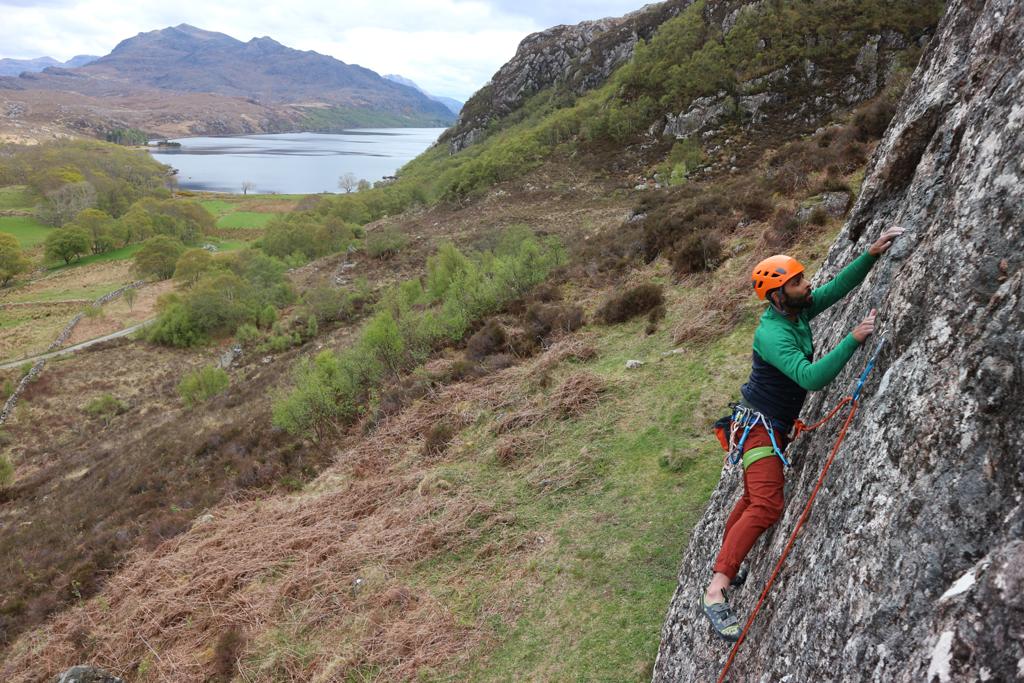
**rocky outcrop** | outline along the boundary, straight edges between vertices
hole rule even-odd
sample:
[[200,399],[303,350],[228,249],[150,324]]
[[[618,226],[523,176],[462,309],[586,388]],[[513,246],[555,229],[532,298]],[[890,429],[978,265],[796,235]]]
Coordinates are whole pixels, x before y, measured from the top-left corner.
[[123,679],[112,676],[101,670],[93,667],[85,666],[76,666],[59,675],[54,679],[54,683],[124,683]]
[[[870,164],[862,192],[817,278],[823,282],[862,251],[886,225],[900,224],[908,230],[857,291],[814,321],[818,349],[832,348],[874,306],[881,312],[879,335],[887,342],[854,421],[804,529],[729,672],[730,681],[1018,681],[1024,670],[1024,508],[1024,438],[1019,427],[1024,417],[1024,239],[1024,50],[1024,6],[1011,0],[953,1],[901,101],[896,115]],[[724,475],[688,544],[665,625],[654,681],[716,681],[730,648],[712,636],[696,606],[721,540],[724,521],[741,488],[739,475]],[[787,513],[750,553],[750,579],[732,600],[740,615],[750,614],[836,438],[837,424],[802,438],[794,447],[795,468],[787,475]],[[821,416],[848,392],[867,352],[863,350],[828,389],[810,395],[804,418]]]
[[[827,66],[805,59],[801,63],[788,65],[740,84],[737,93],[721,91],[717,94],[695,99],[683,112],[667,114],[651,126],[650,133],[683,138],[706,132],[727,122],[756,125],[771,119],[809,125],[827,118],[829,114],[860,103],[877,95],[886,87],[898,64],[899,57],[911,41],[897,31],[887,30],[876,34],[868,34],[853,63]],[[755,11],[760,2],[740,8],[747,11]],[[925,42],[926,35],[918,39]]]
[[494,75],[489,83],[466,102],[456,125],[440,138],[455,153],[482,139],[489,123],[518,109],[532,95],[549,87],[561,87],[577,96],[603,84],[615,70],[631,58],[638,40],[648,40],[660,25],[691,4],[694,0],[671,0],[650,5],[620,18],[609,18],[572,25],[561,25],[527,36],[519,45],[515,56]]

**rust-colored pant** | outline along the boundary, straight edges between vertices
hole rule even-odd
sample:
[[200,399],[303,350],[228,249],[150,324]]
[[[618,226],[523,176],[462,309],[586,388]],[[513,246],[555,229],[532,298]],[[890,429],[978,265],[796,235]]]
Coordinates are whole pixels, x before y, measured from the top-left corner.
[[[780,458],[773,456],[759,459],[744,470],[744,493],[737,502],[727,521],[721,550],[716,560],[713,570],[725,574],[731,579],[735,577],[742,562],[761,534],[779,520],[784,508],[784,468]],[[771,445],[767,430],[760,424],[751,429],[744,444],[744,451],[757,447]],[[785,448],[786,442],[785,437],[775,432],[780,448]]]

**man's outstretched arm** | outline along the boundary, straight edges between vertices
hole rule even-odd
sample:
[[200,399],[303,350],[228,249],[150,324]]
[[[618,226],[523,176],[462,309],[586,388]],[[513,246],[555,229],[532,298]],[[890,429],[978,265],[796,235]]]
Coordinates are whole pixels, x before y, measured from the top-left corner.
[[884,231],[877,241],[871,245],[867,251],[852,262],[830,281],[812,292],[813,304],[807,311],[808,319],[812,318],[824,311],[843,297],[862,282],[879,256],[885,253],[891,246],[893,240],[905,231],[900,227],[891,227]]
[[791,340],[781,337],[759,339],[755,334],[755,350],[764,360],[778,369],[804,389],[810,391],[820,390],[833,381],[858,348],[874,330],[876,312],[873,308],[868,316],[843,338],[837,346],[814,363],[809,361]]

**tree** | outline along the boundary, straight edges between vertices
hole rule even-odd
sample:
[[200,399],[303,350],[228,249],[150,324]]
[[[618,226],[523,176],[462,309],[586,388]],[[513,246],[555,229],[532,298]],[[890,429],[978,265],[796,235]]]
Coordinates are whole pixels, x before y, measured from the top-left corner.
[[166,235],[158,235],[145,241],[142,248],[135,254],[135,271],[142,276],[154,276],[160,279],[168,279],[174,275],[177,262],[184,250],[184,246],[177,240]]
[[124,299],[129,308],[130,312],[133,309],[134,304],[137,299],[138,292],[135,287],[130,287],[124,291],[123,296]]
[[190,287],[195,284],[204,273],[213,267],[213,256],[206,249],[199,248],[186,250],[178,259],[174,273],[174,278],[181,281],[185,287]]
[[31,263],[23,254],[19,242],[13,235],[0,232],[0,286],[6,286],[14,276],[29,269]]
[[67,183],[53,191],[46,193],[46,201],[37,212],[41,221],[56,227],[61,227],[72,220],[82,210],[95,206],[97,200],[96,191],[93,185],[86,181]]
[[67,265],[74,259],[79,258],[90,250],[91,240],[90,236],[85,230],[75,227],[55,229],[44,240],[44,249],[45,257],[49,259],[62,259]]
[[338,181],[338,187],[347,193],[351,193],[357,186],[358,180],[354,173],[350,172],[347,172],[341,176]]
[[357,191],[361,192],[367,190],[371,189],[371,185],[369,181],[365,179],[360,179],[357,184]]
[[141,241],[150,237],[154,234],[154,229],[152,217],[145,209],[136,205],[116,221],[112,227],[112,234],[115,240],[123,247],[131,243]]
[[115,239],[113,229],[113,220],[106,212],[90,208],[80,212],[70,226],[83,229],[91,237],[91,249],[94,254],[104,253],[113,247]]
[[251,181],[247,180],[241,183],[241,187],[243,190],[243,194],[245,195],[251,190],[255,189],[255,183]]

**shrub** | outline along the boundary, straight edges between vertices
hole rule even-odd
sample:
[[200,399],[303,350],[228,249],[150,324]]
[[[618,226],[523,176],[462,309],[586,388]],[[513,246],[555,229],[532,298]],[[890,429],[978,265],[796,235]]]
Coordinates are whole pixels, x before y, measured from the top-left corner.
[[92,417],[99,418],[108,426],[115,416],[122,414],[128,410],[128,405],[108,393],[93,399],[84,407],[85,412]]
[[141,249],[134,256],[134,266],[137,274],[144,277],[153,276],[160,280],[171,278],[174,274],[178,261],[185,249],[183,244],[176,239],[165,235],[158,235],[145,241]]
[[312,433],[319,441],[336,429],[338,424],[352,418],[356,412],[356,406],[351,399],[356,395],[357,388],[353,383],[358,373],[339,356],[330,351],[324,351],[311,360],[307,358],[302,359],[296,368],[295,388],[286,394],[278,396],[273,405],[273,424],[293,434]]
[[434,456],[439,455],[445,451],[455,435],[456,431],[452,424],[446,421],[442,421],[434,424],[429,430],[426,437],[423,448],[423,454],[427,456]]
[[741,207],[744,214],[750,219],[756,221],[762,221],[767,219],[771,216],[773,208],[773,204],[768,196],[762,192],[752,192],[742,200]]
[[178,392],[186,406],[190,408],[221,393],[228,387],[229,377],[226,371],[216,366],[206,366],[186,374],[177,386]]
[[399,253],[408,243],[408,238],[404,235],[391,228],[386,228],[370,232],[366,240],[366,250],[369,255],[375,258],[382,259],[390,258]]
[[178,300],[174,300],[161,310],[156,322],[151,326],[146,334],[147,339],[155,343],[182,348],[200,345],[207,341],[206,335],[199,329],[194,320],[190,317],[189,312],[185,305]]
[[496,320],[492,319],[487,321],[483,327],[470,337],[467,343],[466,354],[470,359],[479,360],[487,356],[505,349],[508,342],[507,336],[502,326]]
[[284,279],[285,267],[280,261],[252,249],[217,259],[223,267],[207,272],[187,293],[164,298],[160,303],[160,315],[148,335],[150,341],[177,346],[189,346],[202,343],[210,336],[220,336],[234,333],[243,323],[266,322],[277,315],[275,307],[286,305],[295,297]]
[[449,244],[428,261],[427,290],[413,280],[393,289],[385,296],[383,305],[362,329],[357,342],[342,354],[326,351],[318,356],[315,363],[301,362],[296,372],[296,388],[288,394],[277,398],[273,411],[274,424],[292,433],[310,433],[321,438],[357,416],[358,406],[365,405],[371,392],[384,380],[424,359],[443,342],[461,340],[474,321],[498,310],[531,289],[565,258],[558,243],[551,240],[543,242],[521,231],[513,231],[496,250],[467,257]]
[[704,160],[704,155],[700,145],[694,140],[690,139],[676,140],[665,162],[659,169],[664,179],[671,185],[676,185],[684,182],[688,174],[702,164]]
[[530,306],[526,313],[526,325],[527,331],[531,338],[539,342],[544,341],[553,336],[570,332],[582,327],[585,321],[583,310],[580,306],[536,303]]
[[257,317],[257,325],[263,329],[268,329],[274,326],[278,319],[277,311],[272,304],[267,303],[260,311]]
[[207,249],[198,248],[184,251],[178,259],[175,266],[173,278],[182,282],[185,287],[190,287],[196,284],[202,275],[214,267],[214,257]]
[[264,227],[264,234],[260,242],[260,248],[269,255],[282,259],[296,256],[303,263],[311,259],[344,250],[358,238],[359,229],[347,219],[337,215],[329,214],[322,215],[312,211],[302,211],[273,219]]
[[853,125],[856,131],[858,140],[864,142],[882,137],[896,112],[895,102],[886,97],[880,97],[857,111],[853,118]]
[[768,234],[767,240],[770,245],[776,248],[784,248],[790,246],[794,241],[799,231],[800,225],[791,209],[781,208],[776,211],[772,221],[772,227]]
[[306,291],[303,295],[303,301],[305,305],[316,317],[319,322],[350,321],[363,311],[372,298],[368,283],[364,278],[359,278],[352,289],[345,289],[329,286],[322,286]]
[[684,275],[699,272],[714,270],[720,264],[722,249],[721,241],[716,235],[707,233],[691,235],[684,239],[676,248],[672,259],[673,271],[678,275]]
[[28,270],[31,266],[31,262],[24,255],[17,239],[12,234],[0,232],[0,286],[5,286],[17,275]]
[[237,342],[243,346],[250,346],[256,343],[261,338],[261,334],[257,328],[252,323],[246,323],[239,326],[235,335]]
[[664,300],[662,287],[654,284],[644,284],[630,289],[623,293],[611,297],[599,308],[596,314],[597,318],[607,324],[612,324],[624,322],[634,317],[648,313],[651,309],[663,304]]

